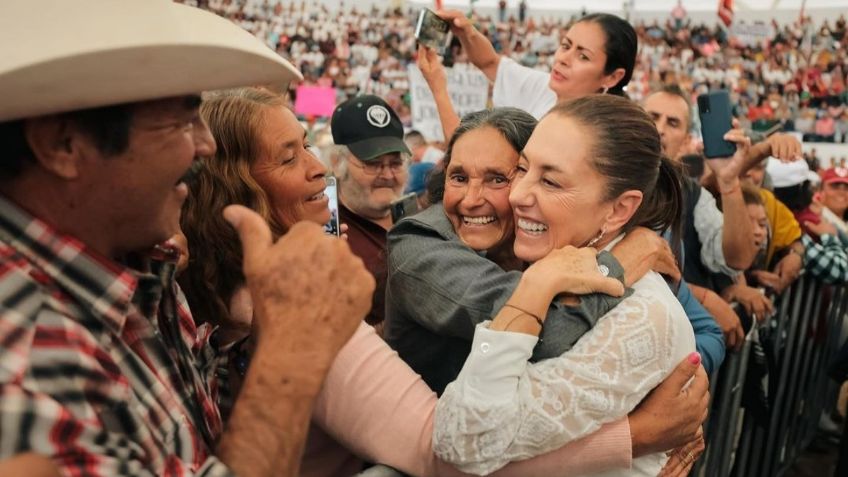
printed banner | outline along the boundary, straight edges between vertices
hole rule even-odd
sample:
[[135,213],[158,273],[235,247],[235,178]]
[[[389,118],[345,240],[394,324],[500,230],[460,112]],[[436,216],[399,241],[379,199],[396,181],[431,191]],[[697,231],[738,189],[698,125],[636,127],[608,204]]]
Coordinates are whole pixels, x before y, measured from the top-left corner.
[[[485,75],[477,68],[467,64],[459,64],[451,68],[446,68],[446,73],[449,92],[453,106],[460,117],[468,113],[481,110],[487,108],[489,82]],[[428,141],[439,141],[444,140],[440,121],[434,98],[423,76],[417,66],[411,64],[408,68],[411,100],[413,129],[420,131]]]

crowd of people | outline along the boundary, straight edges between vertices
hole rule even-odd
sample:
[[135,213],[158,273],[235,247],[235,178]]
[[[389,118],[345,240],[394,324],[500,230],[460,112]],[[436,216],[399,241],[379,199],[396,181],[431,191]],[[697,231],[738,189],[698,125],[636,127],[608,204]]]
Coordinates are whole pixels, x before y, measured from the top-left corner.
[[[664,84],[679,84],[694,95],[720,86],[733,92],[737,115],[746,129],[797,131],[808,141],[848,143],[848,33],[845,16],[815,25],[809,17],[782,26],[775,21],[735,26],[729,30],[722,25],[692,24],[683,12],[665,22],[638,22],[635,26],[640,42],[637,64],[626,93],[637,102]],[[356,6],[336,12],[321,3],[224,0],[211,0],[204,7],[236,22],[293,62],[304,73],[304,82],[337,87],[340,99],[357,94],[374,94],[385,98],[398,113],[406,127],[411,126],[407,66],[416,62],[414,35],[416,10],[391,7],[358,10]],[[478,29],[484,32],[496,51],[526,66],[549,73],[561,36],[578,18],[563,22],[552,18],[502,16],[474,16]],[[466,55],[456,41],[446,59],[449,64],[468,61]]]
[[[611,14],[591,13],[558,27],[547,70],[526,62],[511,31],[536,32],[530,18],[486,26],[458,11],[440,11],[456,38],[454,60],[471,62],[492,82],[492,108],[458,117],[447,90],[445,67],[433,50],[415,44],[405,14],[350,13],[343,22],[328,21],[329,12],[292,5],[209,1],[204,10],[164,0],[135,2],[36,0],[11,6],[14,23],[0,29],[0,151],[0,379],[1,466],[49,475],[347,476],[378,463],[411,475],[511,475],[686,476],[705,449],[703,425],[709,416],[710,386],[728,352],[737,351],[755,322],[766,337],[774,305],[804,272],[828,287],[848,283],[848,168],[810,169],[795,135],[783,130],[753,142],[740,113],[746,88],[734,99],[739,117],[723,136],[735,149],[729,157],[706,157],[694,136],[692,96],[703,87],[671,67],[634,98],[651,56],[668,59],[654,32]],[[446,141],[444,153],[427,163],[428,144],[405,130],[401,72],[414,60],[433,94]],[[280,85],[324,78],[343,91],[329,121],[331,142],[318,153]],[[328,235],[328,175],[338,184],[340,236]],[[58,25],[88,34],[44,46]],[[393,206],[411,189],[419,205],[393,217]],[[847,381],[848,343],[831,375],[841,383]],[[670,30],[700,38],[710,34],[678,23]]]

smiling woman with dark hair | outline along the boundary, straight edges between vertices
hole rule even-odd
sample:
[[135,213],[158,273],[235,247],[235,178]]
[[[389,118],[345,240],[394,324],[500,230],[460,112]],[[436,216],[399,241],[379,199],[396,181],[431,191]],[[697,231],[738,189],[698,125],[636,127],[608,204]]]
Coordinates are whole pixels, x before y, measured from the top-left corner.
[[[386,291],[386,324],[384,337],[438,394],[456,377],[470,349],[470,341],[476,324],[488,319],[507,301],[521,279],[525,264],[514,256],[515,221],[508,199],[516,164],[536,124],[532,115],[515,108],[496,108],[472,113],[464,117],[450,140],[442,173],[432,179],[443,182],[443,190],[436,193],[434,199],[441,202],[420,213],[401,221],[389,232],[388,281]],[[579,307],[552,305],[543,340],[533,356],[537,359],[560,356],[604,313],[617,303],[618,299],[601,294],[584,297]],[[616,252],[626,259],[633,278],[644,274],[652,256],[664,243],[655,234],[644,230]],[[612,254],[602,254],[598,260],[613,276],[623,280],[624,270]]]
[[[538,284],[524,294],[521,285],[492,321],[477,324],[472,351],[456,381],[447,387],[437,407],[434,447],[438,455],[465,471],[484,476],[511,460],[527,458],[583,436],[632,411],[653,388],[671,374],[676,364],[695,351],[694,332],[679,302],[659,274],[651,271],[633,284],[633,293],[617,304],[565,354],[539,363],[527,364],[545,322],[549,302],[557,302],[558,291],[548,284]],[[679,230],[682,201],[679,171],[673,162],[662,155],[659,136],[651,118],[637,105],[622,97],[592,95],[555,107],[539,124],[521,154],[510,198],[516,220],[515,256],[532,264],[530,270],[569,248],[591,246],[608,249],[636,226]],[[602,475],[658,476],[668,456],[663,452],[635,459],[631,471],[613,471]]]

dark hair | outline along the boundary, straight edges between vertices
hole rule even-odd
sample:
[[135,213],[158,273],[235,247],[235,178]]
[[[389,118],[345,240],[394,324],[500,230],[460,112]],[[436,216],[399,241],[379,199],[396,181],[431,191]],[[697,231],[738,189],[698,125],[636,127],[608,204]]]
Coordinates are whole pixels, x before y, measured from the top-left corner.
[[704,157],[699,154],[687,154],[681,157],[681,163],[683,166],[684,171],[687,176],[694,179],[699,180],[704,173],[705,165]]
[[673,238],[671,244],[679,243],[683,201],[682,190],[682,173],[679,165],[662,154],[660,138],[652,119],[641,107],[625,98],[607,95],[590,95],[554,107],[549,113],[571,118],[590,130],[593,143],[591,154],[593,168],[606,178],[607,188],[605,200],[611,200],[628,190],[640,190],[643,194],[643,200],[637,211],[624,227],[624,232],[637,225],[659,231],[671,229]]
[[[82,110],[64,113],[57,115],[77,124],[80,129],[91,138],[100,152],[107,156],[111,156],[123,153],[128,147],[133,107],[132,103],[123,104]],[[25,119],[0,123],[0,150],[4,151],[4,157],[0,164],[0,180],[8,180],[13,179],[21,173],[27,164],[35,160],[34,154],[25,138],[24,127]]]
[[442,200],[444,193],[445,171],[450,162],[455,143],[465,134],[471,131],[486,127],[491,127],[498,131],[517,153],[523,150],[537,123],[536,119],[528,113],[520,109],[511,107],[502,107],[473,112],[465,115],[451,137],[444,157],[441,168],[432,172],[428,181],[427,188],[432,204]]
[[623,68],[625,73],[621,80],[606,93],[625,97],[624,88],[632,78],[638,49],[638,41],[636,31],[629,22],[615,15],[604,13],[594,13],[582,17],[578,23],[591,22],[600,26],[604,33],[606,38],[604,49],[607,57],[604,72],[610,74],[619,68]]
[[793,212],[799,212],[807,208],[812,202],[813,193],[810,181],[805,181],[799,184],[783,187],[775,187],[773,191],[775,197]]
[[743,197],[743,202],[747,205],[759,205],[764,206],[764,202],[758,188],[750,184],[743,182],[741,185],[741,189]]
[[677,97],[683,100],[687,108],[686,116],[687,126],[687,130],[691,128],[692,124],[692,104],[690,99],[686,92],[677,84],[668,84],[663,86],[652,94],[652,95],[661,93]]

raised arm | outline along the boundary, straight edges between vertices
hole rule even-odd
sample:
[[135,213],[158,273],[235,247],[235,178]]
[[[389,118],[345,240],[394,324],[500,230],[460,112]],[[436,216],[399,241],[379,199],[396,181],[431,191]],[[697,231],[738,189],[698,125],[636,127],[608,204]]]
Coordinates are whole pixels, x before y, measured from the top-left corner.
[[454,132],[459,125],[460,119],[453,106],[447,89],[447,85],[444,68],[438,56],[435,51],[425,46],[421,45],[418,50],[417,64],[429,87],[434,97],[443,131],[445,142],[449,141]]
[[727,266],[737,270],[745,270],[751,265],[757,253],[757,248],[752,239],[753,235],[752,228],[742,194],[739,177],[743,170],[745,160],[751,150],[750,141],[740,129],[735,129],[725,134],[725,139],[735,143],[737,147],[736,153],[730,158],[706,159],[707,165],[712,170],[717,181],[717,186],[721,195],[723,220],[722,231],[722,250],[724,260]]
[[770,136],[765,140],[754,145],[747,151],[745,160],[742,169],[743,173],[767,157],[774,157],[784,162],[788,162],[802,159],[801,143],[793,136],[789,134],[777,133]]
[[435,13],[442,18],[450,22],[452,32],[459,40],[470,61],[485,74],[491,82],[495,81],[501,57],[495,50],[491,42],[480,32],[474,26],[471,21],[459,10],[442,10]]

